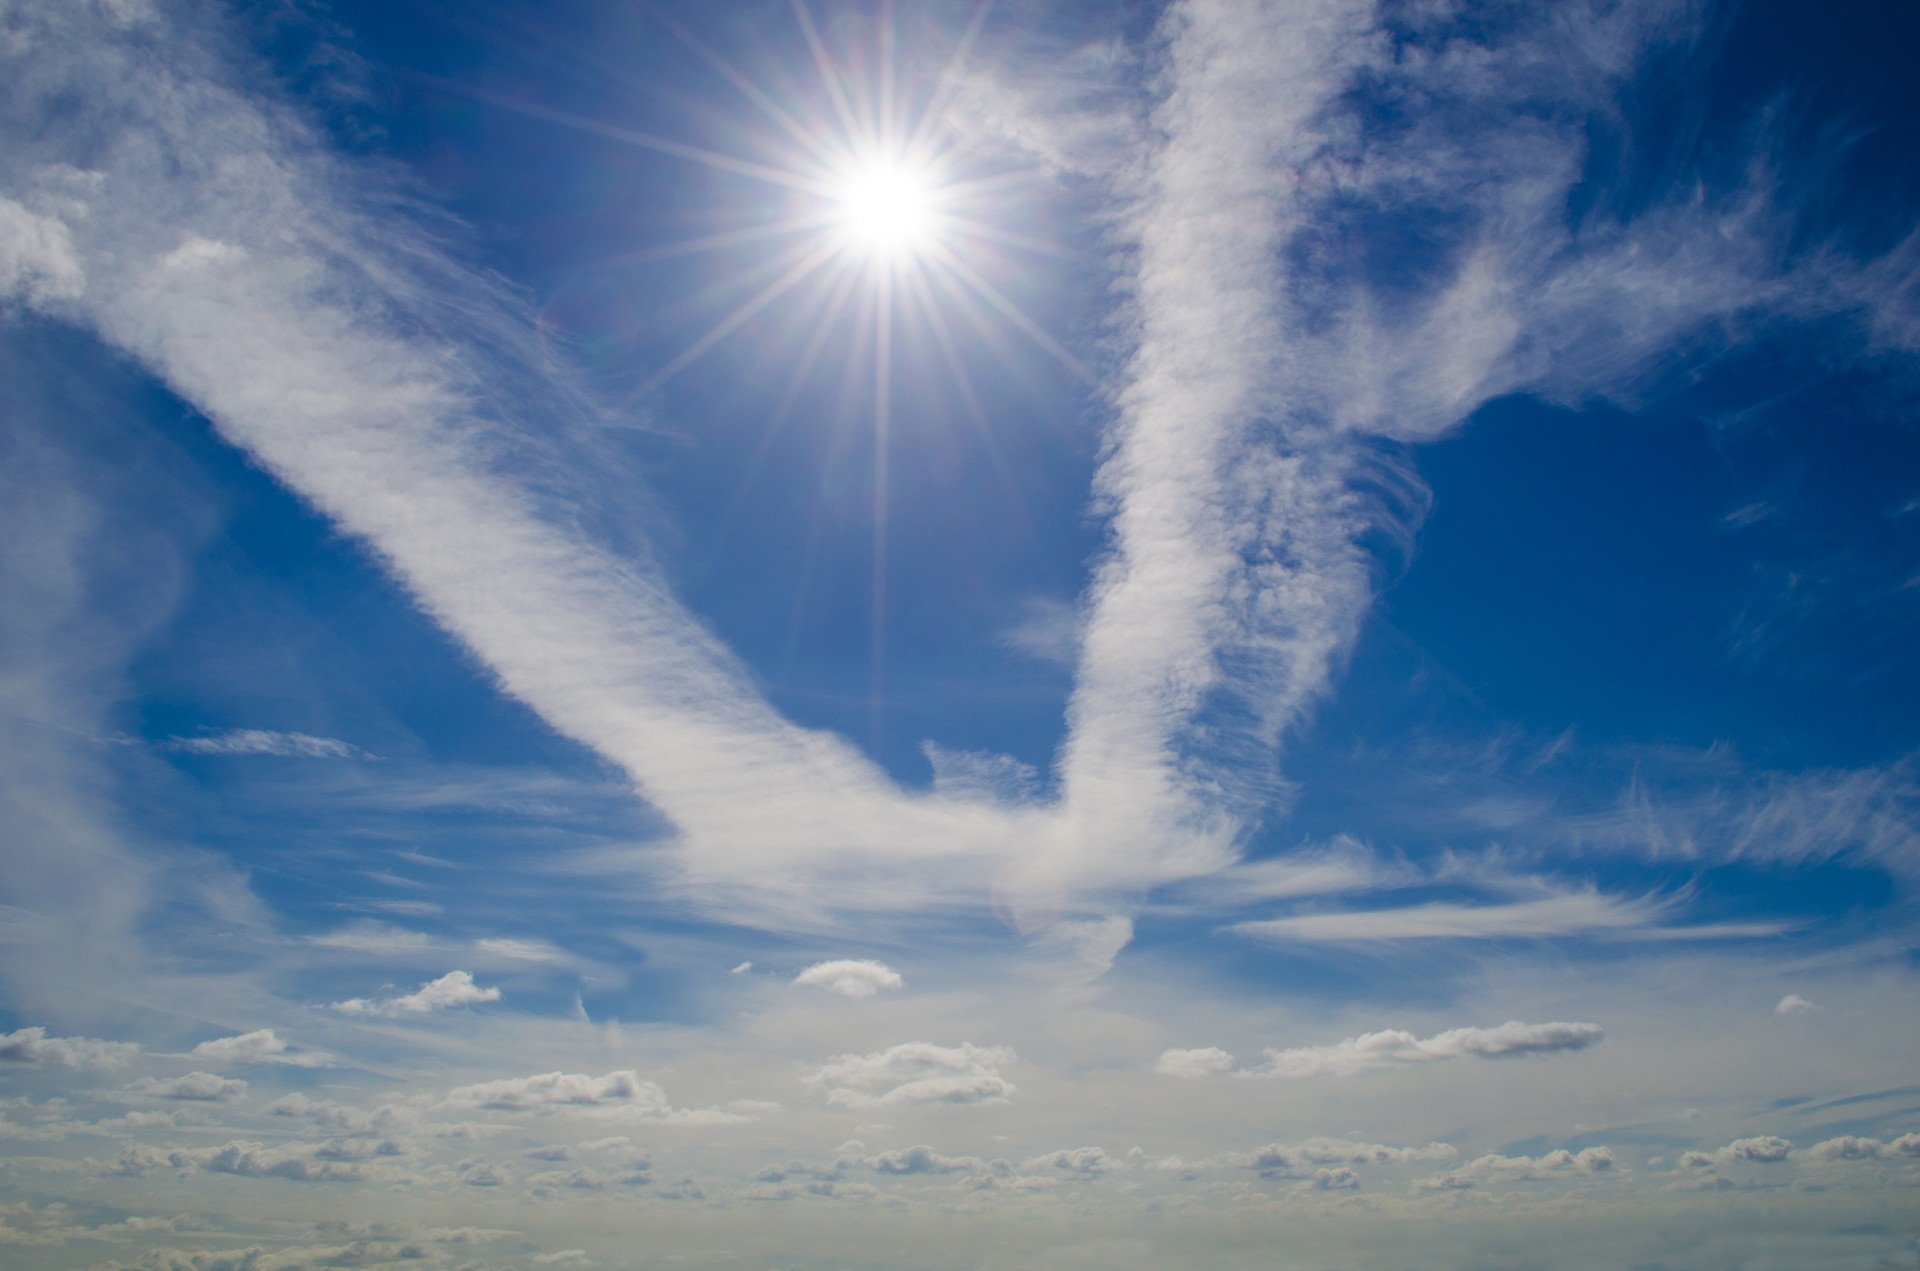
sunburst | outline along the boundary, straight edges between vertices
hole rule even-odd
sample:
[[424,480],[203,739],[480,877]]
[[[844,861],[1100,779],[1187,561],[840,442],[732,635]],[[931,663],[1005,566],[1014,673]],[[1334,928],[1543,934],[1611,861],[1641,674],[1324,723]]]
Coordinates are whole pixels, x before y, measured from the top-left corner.
[[734,229],[649,249],[628,259],[729,252],[761,245],[767,253],[755,272],[765,281],[648,374],[632,392],[635,398],[654,392],[783,297],[799,297],[814,327],[767,431],[770,440],[835,330],[850,319],[866,327],[853,347],[869,367],[848,366],[848,379],[863,378],[871,385],[873,446],[872,727],[877,738],[884,683],[889,468],[895,331],[907,323],[929,336],[980,427],[986,427],[977,394],[946,317],[951,310],[985,333],[1011,326],[1082,380],[1093,378],[1079,360],[992,281],[976,260],[984,250],[1072,254],[1002,223],[1009,190],[1030,180],[1029,174],[967,174],[945,121],[993,0],[977,5],[941,75],[918,102],[906,102],[897,91],[893,6],[883,1],[875,21],[872,73],[862,77],[830,51],[804,0],[792,0],[793,17],[809,51],[822,111],[789,106],[668,17],[660,20],[771,123],[778,141],[751,154],[728,153],[475,90],[463,90],[505,108],[763,183],[774,193],[761,220]]

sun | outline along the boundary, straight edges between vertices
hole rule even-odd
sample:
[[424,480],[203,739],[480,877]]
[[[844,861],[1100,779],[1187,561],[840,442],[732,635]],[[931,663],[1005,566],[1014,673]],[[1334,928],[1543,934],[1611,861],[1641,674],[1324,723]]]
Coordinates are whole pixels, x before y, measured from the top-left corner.
[[832,183],[829,202],[840,234],[847,246],[882,259],[900,259],[917,255],[933,245],[938,231],[938,183],[926,166],[895,158],[869,158],[851,166]]

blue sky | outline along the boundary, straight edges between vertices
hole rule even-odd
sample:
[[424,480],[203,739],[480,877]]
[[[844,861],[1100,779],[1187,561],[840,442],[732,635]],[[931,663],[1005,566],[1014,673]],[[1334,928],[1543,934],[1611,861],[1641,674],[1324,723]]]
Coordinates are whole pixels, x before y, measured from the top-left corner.
[[1898,4],[1185,1],[1164,5],[295,3],[18,0],[0,9],[0,1102],[0,1241],[10,1266],[205,1271],[338,1267],[1877,1267],[1920,1255],[1920,925],[1920,446],[1912,432],[1920,333],[1920,105],[1906,59],[1917,20]]

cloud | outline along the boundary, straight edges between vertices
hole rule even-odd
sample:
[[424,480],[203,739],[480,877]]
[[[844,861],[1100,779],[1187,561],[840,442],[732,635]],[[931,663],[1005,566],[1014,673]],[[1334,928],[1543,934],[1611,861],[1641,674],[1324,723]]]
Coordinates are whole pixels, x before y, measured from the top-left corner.
[[621,1070],[598,1077],[557,1071],[525,1077],[492,1081],[456,1088],[445,1098],[448,1105],[515,1111],[557,1107],[597,1107],[615,1105],[651,1112],[668,1110],[669,1106],[663,1090],[657,1084],[640,1079],[633,1070]]
[[392,1016],[427,1013],[461,1006],[498,1001],[502,995],[498,987],[476,987],[470,972],[455,970],[423,985],[413,993],[386,1000],[352,999],[334,1003],[331,1009],[348,1014],[370,1014]]
[[1806,1155],[1819,1160],[1870,1160],[1888,1158],[1920,1158],[1920,1134],[1908,1133],[1888,1142],[1861,1136],[1840,1136],[1817,1143],[1804,1151]]
[[1486,1154],[1446,1173],[1416,1180],[1413,1187],[1421,1191],[1449,1191],[1472,1190],[1484,1182],[1514,1183],[1564,1180],[1584,1176],[1592,1177],[1613,1172],[1617,1164],[1614,1153],[1608,1147],[1594,1146],[1575,1152],[1561,1148],[1536,1157]]
[[138,1044],[108,1041],[79,1037],[50,1037],[43,1027],[33,1026],[0,1035],[0,1062],[44,1066],[48,1065],[71,1069],[115,1067],[126,1063],[140,1052]]
[[384,1105],[370,1112],[340,1104],[330,1100],[317,1100],[298,1092],[284,1096],[262,1109],[268,1115],[306,1120],[327,1129],[349,1132],[363,1132],[386,1129],[413,1119],[413,1115],[391,1105]]
[[202,1102],[230,1102],[244,1096],[249,1084],[242,1079],[221,1077],[215,1074],[197,1071],[175,1078],[146,1078],[128,1085],[127,1089],[133,1092],[171,1100]]
[[324,1066],[329,1062],[325,1057],[294,1052],[272,1029],[261,1029],[235,1036],[213,1039],[196,1045],[190,1054],[195,1058],[240,1063],[268,1063],[301,1067]]
[[878,1052],[837,1056],[808,1075],[807,1084],[824,1092],[830,1104],[858,1108],[911,1104],[972,1104],[1004,1100],[1016,1090],[1001,1074],[999,1068],[1016,1060],[1015,1052],[1005,1047],[977,1047],[967,1042],[953,1048],[924,1042],[908,1042]]
[[1519,938],[1589,935],[1679,939],[1742,938],[1779,934],[1785,928],[1779,923],[1751,923],[1665,928],[1655,925],[1670,905],[1650,900],[1608,897],[1595,892],[1579,892],[1508,904],[1480,905],[1436,902],[1390,909],[1313,914],[1232,924],[1230,932],[1270,942],[1295,941],[1345,943],[1410,939]]
[[1776,1014],[1783,1017],[1814,1012],[1820,1009],[1814,1002],[1798,994],[1788,994],[1777,1003],[1774,1009]]
[[652,1120],[702,1124],[730,1123],[749,1119],[744,1114],[716,1109],[682,1109],[673,1107],[660,1085],[640,1078],[634,1070],[617,1070],[598,1077],[560,1071],[478,1083],[451,1090],[441,1104],[451,1108],[475,1108],[506,1112],[550,1112],[579,1110]]
[[15,201],[0,196],[0,304],[20,300],[37,305],[80,297],[86,285],[83,270],[74,253],[70,232],[64,222],[55,217],[37,214]]
[[1562,1022],[1535,1024],[1510,1021],[1492,1028],[1462,1027],[1422,1038],[1403,1030],[1381,1030],[1325,1046],[1265,1050],[1265,1064],[1236,1074],[1249,1077],[1298,1078],[1325,1076],[1350,1076],[1377,1070],[1462,1058],[1497,1059],[1576,1052],[1597,1044],[1603,1037],[1602,1028],[1592,1023]]
[[168,749],[184,753],[207,755],[260,755],[312,759],[338,759],[369,758],[366,752],[343,741],[300,733],[250,729],[241,729],[193,737],[170,737],[162,744]]
[[742,975],[752,970],[753,964],[751,961],[742,961],[730,969],[729,974],[734,975]]
[[1101,1148],[1094,1146],[1063,1149],[1037,1155],[1023,1163],[1022,1168],[1028,1170],[1053,1170],[1089,1178],[1101,1176],[1115,1168],[1117,1163]]
[[1164,1075],[1186,1078],[1198,1078],[1227,1072],[1233,1066],[1234,1056],[1216,1046],[1193,1049],[1169,1049],[1160,1056],[1155,1065],[1155,1070]]
[[1713,1152],[1689,1151],[1682,1154],[1678,1162],[1679,1167],[1685,1169],[1705,1169],[1717,1164],[1755,1164],[1770,1165],[1786,1162],[1794,1149],[1790,1140],[1775,1135],[1763,1135],[1737,1139]]
[[859,999],[873,996],[882,991],[903,988],[904,982],[898,972],[880,962],[872,960],[843,960],[817,963],[802,970],[793,980],[793,985],[822,988],[846,997]]
[[902,1176],[927,1174],[934,1175],[983,1172],[989,1169],[989,1163],[973,1156],[947,1156],[924,1144],[882,1152],[865,1157],[862,1162],[877,1173]]

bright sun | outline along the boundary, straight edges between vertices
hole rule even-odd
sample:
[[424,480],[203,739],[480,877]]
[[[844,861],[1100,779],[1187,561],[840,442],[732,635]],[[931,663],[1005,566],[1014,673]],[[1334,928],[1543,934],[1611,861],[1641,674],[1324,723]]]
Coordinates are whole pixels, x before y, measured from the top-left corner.
[[937,222],[934,182],[926,171],[898,161],[877,160],[864,163],[843,176],[833,195],[840,227],[850,244],[885,258],[909,255],[930,244]]

